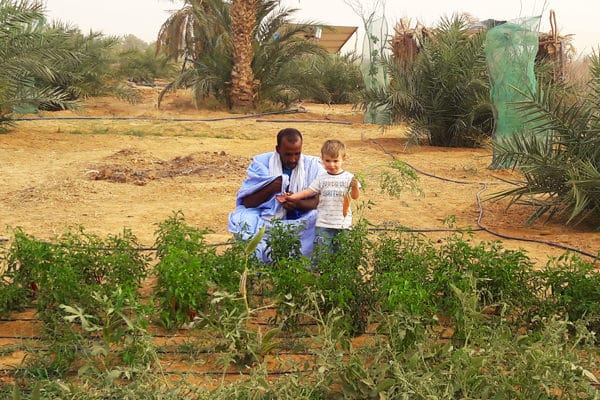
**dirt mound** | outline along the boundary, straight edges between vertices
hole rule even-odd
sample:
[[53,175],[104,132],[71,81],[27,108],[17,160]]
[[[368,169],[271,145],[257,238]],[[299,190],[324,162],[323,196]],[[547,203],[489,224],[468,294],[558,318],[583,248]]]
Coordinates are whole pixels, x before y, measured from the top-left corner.
[[129,183],[137,185],[144,185],[153,180],[185,176],[196,175],[212,179],[231,179],[231,177],[243,177],[250,160],[248,158],[229,155],[224,151],[213,151],[197,152],[184,156],[178,156],[170,160],[162,160],[147,154],[142,151],[129,149],[123,149],[105,158],[106,163],[91,166],[85,174],[92,180],[102,180],[119,183]]

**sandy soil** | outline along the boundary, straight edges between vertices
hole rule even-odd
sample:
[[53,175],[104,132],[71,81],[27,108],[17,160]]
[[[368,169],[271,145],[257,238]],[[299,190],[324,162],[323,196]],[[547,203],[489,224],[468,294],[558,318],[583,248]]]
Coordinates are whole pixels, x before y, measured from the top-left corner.
[[[482,149],[452,149],[408,145],[405,127],[399,126],[383,129],[377,126],[362,124],[362,115],[348,106],[304,105],[307,112],[253,116],[234,115],[221,111],[194,108],[187,93],[169,97],[159,111],[156,106],[157,89],[142,88],[146,99],[143,103],[132,105],[110,98],[90,99],[81,110],[39,114],[18,122],[11,132],[0,136],[0,238],[10,239],[14,228],[21,227],[25,233],[41,239],[52,239],[74,226],[83,226],[86,231],[101,235],[118,234],[125,228],[131,229],[142,245],[153,246],[157,225],[180,210],[188,224],[210,230],[207,240],[217,244],[232,239],[226,228],[227,217],[234,205],[236,192],[252,155],[274,149],[276,131],[287,126],[298,127],[305,136],[304,152],[317,155],[321,144],[326,138],[341,138],[349,147],[348,170],[363,175],[366,183],[357,212],[379,228],[401,225],[419,230],[443,230],[449,227],[445,221],[453,216],[455,228],[475,228],[475,240],[503,240],[504,248],[524,250],[540,267],[570,247],[592,254],[600,251],[600,234],[584,227],[567,227],[557,221],[526,226],[525,222],[533,210],[525,206],[506,207],[506,202],[482,201],[483,215],[478,205],[477,196],[485,200],[489,195],[508,186],[499,179],[517,179],[515,172],[489,170],[491,151]],[[381,193],[379,179],[395,157],[418,169],[420,193],[406,192],[397,198]],[[14,316],[16,320],[0,322],[2,336],[35,337],[39,324],[30,310]],[[19,351],[0,357],[2,368],[19,366],[26,353]],[[526,240],[504,239],[479,229],[479,224],[503,236]],[[433,240],[443,240],[448,232],[427,232]],[[0,345],[11,345],[10,337]],[[183,365],[176,362],[169,368]]]
[[[90,99],[79,111],[66,111],[27,116],[9,133],[0,135],[0,236],[10,239],[13,228],[20,227],[27,233],[39,238],[52,238],[65,232],[69,226],[83,226],[86,231],[103,235],[120,233],[124,227],[131,229],[143,245],[152,245],[157,224],[178,211],[182,211],[188,224],[213,231],[208,237],[211,241],[220,242],[232,238],[226,228],[227,215],[234,206],[235,195],[252,155],[274,149],[276,131],[287,126],[299,127],[305,137],[304,153],[318,154],[321,143],[328,138],[341,138],[349,147],[348,170],[364,175],[366,182],[361,202],[361,213],[372,223],[380,226],[401,225],[417,229],[430,230],[449,228],[444,221],[451,216],[455,217],[455,227],[478,229],[479,208],[476,194],[481,193],[483,209],[481,225],[501,235],[527,240],[506,240],[483,231],[476,231],[477,240],[502,240],[506,248],[525,250],[532,259],[542,264],[552,257],[563,254],[566,246],[594,254],[600,250],[600,234],[585,227],[567,227],[557,221],[526,226],[526,219],[534,209],[524,206],[505,207],[507,203],[486,201],[491,194],[506,187],[498,178],[510,179],[519,178],[514,172],[489,170],[491,151],[482,149],[454,149],[409,145],[402,125],[386,129],[362,123],[362,115],[349,105],[339,106],[304,104],[307,112],[248,116],[195,108],[186,92],[168,96],[159,111],[156,106],[157,88],[141,88],[145,101],[133,105],[111,98]],[[381,173],[395,157],[420,170],[419,186],[423,193],[406,192],[395,199],[380,192]],[[443,238],[447,233],[429,233],[433,239]],[[556,243],[557,247],[535,241]]]

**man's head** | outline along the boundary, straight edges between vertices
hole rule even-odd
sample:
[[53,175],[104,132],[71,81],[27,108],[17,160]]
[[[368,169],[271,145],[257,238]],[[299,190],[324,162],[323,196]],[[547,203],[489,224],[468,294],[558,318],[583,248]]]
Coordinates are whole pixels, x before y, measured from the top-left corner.
[[302,135],[297,129],[291,128],[285,128],[278,132],[276,151],[279,155],[284,169],[293,169],[296,167],[301,155],[302,147]]

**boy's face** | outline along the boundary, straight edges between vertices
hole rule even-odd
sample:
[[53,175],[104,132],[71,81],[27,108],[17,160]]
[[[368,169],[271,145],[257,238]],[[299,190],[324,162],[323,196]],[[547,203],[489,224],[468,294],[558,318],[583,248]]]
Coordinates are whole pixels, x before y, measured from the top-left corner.
[[343,171],[342,169],[344,158],[338,155],[335,156],[331,155],[322,154],[321,157],[324,166],[327,171],[332,174],[337,174]]
[[295,143],[290,142],[284,138],[281,142],[282,145],[276,146],[276,151],[280,156],[283,168],[293,170],[297,165],[301,155],[302,147],[302,141],[297,139]]

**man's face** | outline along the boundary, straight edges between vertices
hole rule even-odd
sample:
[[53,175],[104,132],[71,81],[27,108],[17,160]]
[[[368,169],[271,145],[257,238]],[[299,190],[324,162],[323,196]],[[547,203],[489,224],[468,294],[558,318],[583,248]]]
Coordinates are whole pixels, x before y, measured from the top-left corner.
[[302,141],[298,139],[293,144],[284,138],[283,139],[280,146],[276,146],[276,151],[279,155],[281,159],[282,165],[284,169],[294,169],[297,165],[298,162],[301,155],[302,147]]

